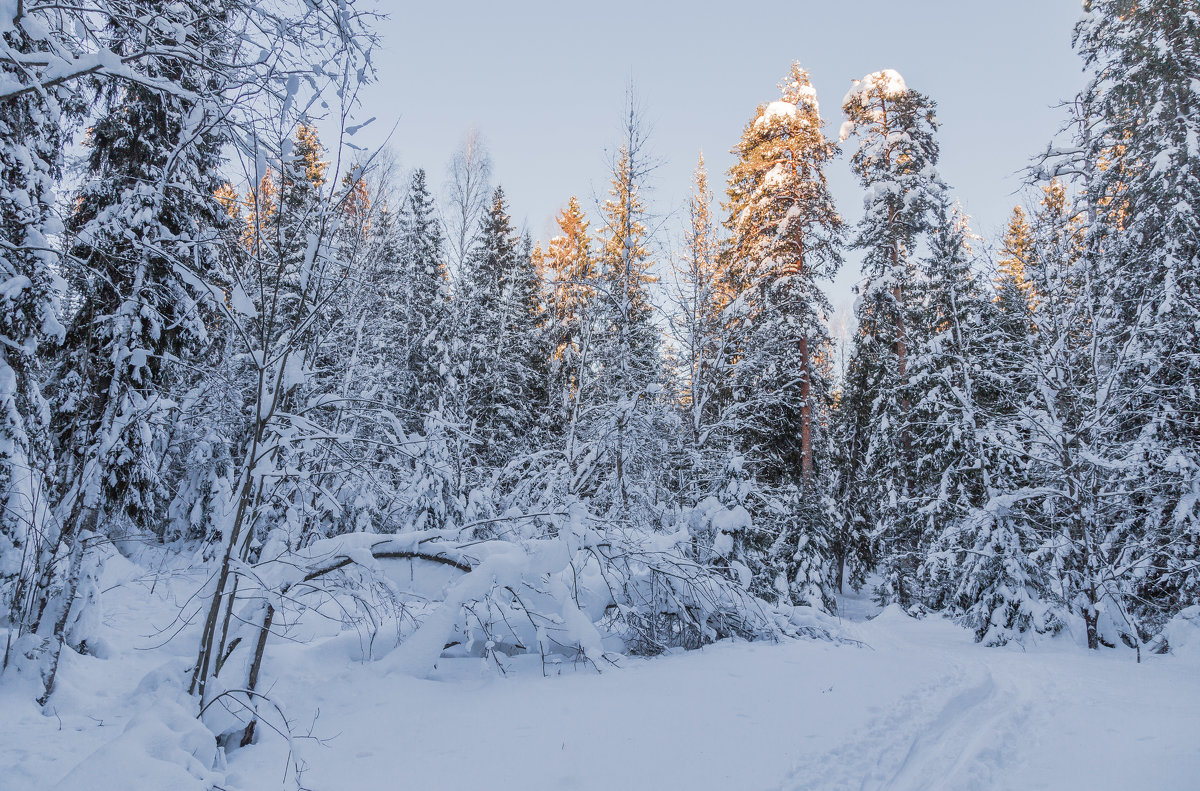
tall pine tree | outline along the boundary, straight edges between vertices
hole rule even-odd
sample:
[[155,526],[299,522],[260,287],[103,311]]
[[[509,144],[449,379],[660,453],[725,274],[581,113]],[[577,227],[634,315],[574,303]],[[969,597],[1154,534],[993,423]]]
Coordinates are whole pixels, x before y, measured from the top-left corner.
[[739,443],[761,482],[789,505],[782,514],[777,507],[760,510],[769,566],[782,575],[769,586],[798,602],[826,605],[829,601],[824,575],[828,559],[828,519],[815,451],[828,446],[822,441],[832,390],[827,370],[832,346],[824,321],[832,310],[820,283],[833,277],[841,263],[843,225],[826,184],[824,169],[837,147],[824,136],[816,96],[807,73],[795,63],[780,86],[781,99],[759,107],[734,150],[737,160],[730,171],[727,203],[730,238],[724,256],[734,298],[725,315],[735,323],[734,408]]

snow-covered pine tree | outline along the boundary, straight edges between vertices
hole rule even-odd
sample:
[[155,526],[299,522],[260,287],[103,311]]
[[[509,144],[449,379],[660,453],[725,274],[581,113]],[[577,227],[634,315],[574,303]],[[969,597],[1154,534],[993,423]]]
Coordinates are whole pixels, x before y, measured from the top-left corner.
[[[730,171],[727,202],[729,239],[724,255],[733,300],[724,313],[732,324],[737,358],[733,370],[734,388],[733,411],[739,445],[756,476],[778,502],[755,511],[766,565],[754,572],[768,575],[761,592],[774,591],[795,602],[826,606],[830,601],[825,581],[829,519],[817,480],[826,460],[814,458],[816,449],[829,447],[821,440],[833,388],[827,374],[832,345],[824,322],[831,310],[820,283],[833,277],[841,263],[843,224],[825,182],[824,167],[836,152],[836,145],[824,136],[816,96],[807,73],[795,63],[780,86],[781,99],[759,107],[734,150],[737,159]],[[780,509],[785,499],[794,507]]]
[[535,258],[535,243],[527,228],[520,237],[515,268],[510,274],[507,285],[513,309],[517,311],[521,320],[515,323],[515,331],[529,331],[529,337],[523,338],[522,353],[525,357],[528,370],[525,384],[527,397],[531,400],[525,409],[533,415],[534,432],[527,440],[527,448],[538,449],[548,437],[547,432],[553,423],[542,407],[549,402],[549,395],[551,346],[546,325],[547,319],[542,275]]
[[1033,231],[1025,212],[1020,206],[1015,206],[1002,241],[1001,256],[997,262],[998,274],[996,280],[997,288],[1002,290],[1010,285],[1016,286],[1032,305],[1036,299],[1026,272],[1027,265],[1034,253],[1034,244]]
[[68,246],[73,309],[54,379],[54,428],[61,479],[57,507],[61,550],[71,556],[60,591],[55,591],[47,568],[39,587],[36,619],[52,623],[53,642],[42,702],[52,693],[59,652],[64,641],[81,648],[87,640],[83,602],[96,598],[86,590],[89,564],[84,544],[95,534],[157,529],[168,499],[169,437],[174,416],[171,387],[179,382],[180,362],[195,359],[208,340],[208,323],[214,307],[208,287],[196,287],[197,278],[222,283],[220,257],[222,233],[229,220],[217,197],[225,118],[220,98],[224,76],[216,66],[225,47],[224,15],[215,3],[179,4],[133,0],[104,9],[104,44],[123,56],[157,49],[157,53],[134,59],[140,79],[100,82],[100,110],[89,131],[86,180],[73,205]]
[[[1044,187],[1045,196],[1033,221],[1035,246],[1025,270],[1038,299],[1033,315],[1033,347],[1029,362],[1033,379],[1028,406],[1023,409],[1029,449],[1028,489],[1015,492],[1014,502],[1037,527],[1042,542],[1034,557],[1050,576],[1056,600],[1083,618],[1089,648],[1097,648],[1113,633],[1112,626],[1134,631],[1121,623],[1126,620],[1130,576],[1117,572],[1125,537],[1111,518],[1106,491],[1112,480],[1105,462],[1113,416],[1107,409],[1100,385],[1105,374],[1096,336],[1101,284],[1096,276],[1098,258],[1089,246],[1087,193],[1080,195],[1077,206],[1062,183],[1056,181]],[[1080,164],[1087,175],[1089,159]]]
[[883,349],[875,341],[872,315],[869,304],[860,302],[856,308],[859,325],[851,340],[851,348],[839,388],[835,393],[830,433],[834,451],[832,460],[836,467],[832,495],[835,505],[830,545],[832,565],[831,586],[838,591],[844,591],[847,583],[856,590],[864,584],[868,573],[873,566],[872,527],[868,520],[872,511],[864,461],[866,457],[875,394],[879,387],[877,377],[884,371],[879,356]]
[[450,294],[442,228],[437,216],[435,203],[427,185],[425,170],[417,169],[413,174],[399,219],[401,268],[397,283],[389,284],[389,309],[406,314],[407,318],[399,335],[382,341],[403,346],[406,388],[398,400],[404,412],[403,421],[413,431],[424,431],[425,416],[443,407],[450,368]]
[[423,169],[417,169],[412,175],[399,220],[399,268],[395,282],[386,283],[388,311],[396,313],[397,326],[390,338],[384,325],[377,342],[397,353],[402,388],[395,398],[395,408],[412,456],[411,469],[398,494],[401,525],[417,528],[441,528],[447,521],[461,523],[467,492],[467,444],[466,440],[467,386],[461,353],[465,339],[459,329],[466,316],[465,299],[452,302],[443,233]]
[[360,458],[370,459],[343,495],[342,529],[387,531],[399,527],[394,518],[398,491],[410,471],[405,444],[408,435],[403,428],[407,403],[402,400],[408,375],[404,330],[412,306],[405,293],[398,222],[388,203],[389,195],[376,193],[375,207],[368,211],[369,223],[365,230],[363,261],[349,300],[349,316],[342,334],[351,354],[344,367],[343,399],[347,410],[345,431]]
[[994,383],[984,398],[994,412],[1006,416],[1017,415],[1028,402],[1033,386],[1033,373],[1028,363],[1034,347],[1033,332],[1033,312],[1036,308],[1037,298],[1029,272],[1035,264],[1037,241],[1034,230],[1024,210],[1016,207],[1003,239],[1000,255],[992,280],[994,307],[989,331],[994,334],[988,369],[988,382]]
[[[57,544],[57,529],[48,512],[54,481],[54,460],[51,448],[49,409],[41,389],[45,345],[62,339],[56,283],[59,258],[51,237],[61,232],[61,223],[55,212],[54,187],[61,176],[64,115],[76,101],[66,88],[52,88],[0,100],[0,405],[0,617],[10,628],[0,670],[8,666],[14,641],[32,627],[34,584],[51,560]],[[29,32],[24,23],[33,19],[15,19],[0,35],[0,77],[8,84],[28,84],[29,76],[15,61],[50,47],[45,29]]]
[[969,518],[981,510],[989,497],[990,467],[984,457],[986,409],[979,401],[976,379],[982,377],[987,349],[981,346],[983,328],[991,304],[974,270],[967,219],[944,197],[932,211],[928,255],[921,263],[921,277],[912,285],[909,334],[911,339],[907,386],[910,408],[906,425],[912,464],[908,477],[908,496],[902,505],[919,539],[919,549],[924,556],[920,574],[923,579],[921,594],[927,605],[937,610],[950,606],[960,560],[954,553],[960,532]]
[[321,237],[330,218],[326,216],[328,202],[324,193],[329,163],[315,126],[304,121],[296,129],[294,136],[281,147],[282,159],[275,186],[276,206],[269,216],[268,237],[269,265],[262,270],[265,276],[260,287],[262,296],[270,295],[268,316],[276,332],[305,337],[307,362],[314,363],[320,336],[328,323],[322,320],[321,327],[312,326],[315,322],[301,324],[302,318],[315,318],[312,308],[327,297],[332,286],[329,256],[315,249],[314,241]]
[[[88,179],[76,200],[70,221],[71,283],[76,307],[69,326],[56,383],[57,429],[68,505],[63,521],[86,530],[121,516],[133,527],[150,528],[161,510],[163,445],[172,406],[166,388],[174,361],[196,354],[209,336],[202,302],[207,295],[189,285],[197,275],[218,281],[219,235],[230,219],[216,197],[223,139],[219,107],[203,98],[217,90],[213,75],[185,56],[156,58],[144,65],[149,78],[170,80],[184,89],[177,94],[150,89],[137,82],[107,83],[102,91],[103,110],[89,130]],[[172,19],[195,40],[188,43],[200,50],[221,46],[216,11],[201,3],[190,7],[147,1],[136,10]],[[140,47],[146,30],[116,13],[107,20],[112,48],[124,52]]]
[[1090,132],[1096,161],[1086,188],[1093,212],[1089,219],[1090,248],[1097,251],[1102,292],[1096,330],[1106,371],[1102,405],[1114,418],[1115,441],[1109,454],[1116,474],[1112,493],[1126,492],[1118,507],[1110,497],[1108,513],[1129,537],[1120,564],[1138,579],[1136,595],[1129,603],[1145,637],[1181,608],[1200,602],[1200,368],[1200,227],[1200,86],[1194,76],[1200,72],[1200,11],[1193,0],[1091,0],[1075,31],[1074,44],[1094,76],[1083,95],[1088,98]]
[[936,171],[939,153],[934,101],[907,86],[897,71],[883,70],[858,80],[843,100],[842,140],[856,136],[859,142],[850,162],[866,192],[864,210],[851,246],[863,252],[864,283],[859,286],[858,318],[860,326],[855,355],[859,365],[870,363],[878,368],[865,376],[875,389],[866,397],[871,405],[860,469],[851,475],[871,489],[868,495],[857,500],[866,510],[858,519],[872,528],[878,544],[876,554],[883,581],[877,593],[881,600],[907,606],[916,601],[914,577],[919,561],[919,530],[906,517],[912,454],[908,425],[910,405],[908,368],[911,339],[912,288],[915,278],[914,249],[919,238],[929,227],[930,213],[945,189]]

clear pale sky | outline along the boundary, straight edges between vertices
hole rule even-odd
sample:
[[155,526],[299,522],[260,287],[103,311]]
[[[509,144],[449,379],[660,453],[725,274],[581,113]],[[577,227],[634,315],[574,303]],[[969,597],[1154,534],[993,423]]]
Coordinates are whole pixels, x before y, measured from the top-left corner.
[[[390,145],[404,168],[425,167],[434,186],[443,184],[450,156],[470,125],[480,128],[494,161],[494,178],[506,188],[514,218],[543,241],[554,234],[553,216],[572,194],[578,195],[591,216],[607,189],[608,154],[620,142],[619,123],[627,84],[632,80],[651,128],[650,149],[662,162],[645,197],[668,234],[677,231],[698,151],[704,149],[714,190],[720,199],[732,146],[759,103],[778,99],[777,85],[794,59],[810,70],[829,135],[837,135],[841,101],[853,79],[883,68],[898,69],[910,87],[934,98],[940,111],[941,172],[985,238],[996,238],[1018,196],[1021,169],[1052,137],[1065,116],[1052,106],[1073,94],[1084,82],[1080,64],[1070,45],[1071,28],[1081,12],[1077,0],[915,0],[827,2],[525,2],[384,3],[392,18],[381,26],[382,47],[376,58],[379,82],[364,91],[362,115],[379,117],[353,141],[375,146],[398,120]],[[852,223],[861,215],[861,195],[844,154],[826,172],[844,218]],[[838,307],[848,306],[859,266],[852,255],[829,293]]]

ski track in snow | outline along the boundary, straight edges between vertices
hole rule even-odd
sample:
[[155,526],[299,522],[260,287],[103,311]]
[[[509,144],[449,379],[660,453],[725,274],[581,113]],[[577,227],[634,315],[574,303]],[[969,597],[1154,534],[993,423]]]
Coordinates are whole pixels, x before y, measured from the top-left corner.
[[[780,787],[784,791],[843,789],[856,791],[989,788],[1003,787],[1007,757],[1028,725],[1034,708],[1028,692],[1019,685],[998,680],[983,650],[969,662],[946,659],[954,655],[948,644],[943,651],[929,651],[931,663],[941,663],[937,678],[908,692],[894,705],[875,715],[831,751],[801,760]],[[878,613],[859,597],[842,597],[841,609],[856,618],[873,617]],[[888,647],[920,654],[925,645],[891,634]]]
[[939,778],[937,788],[986,788],[1003,779],[1005,747],[1014,739],[1029,717],[1029,704],[1005,694],[987,666],[969,669],[959,665],[950,669],[947,677],[909,693],[895,706],[853,734],[848,741],[825,754],[810,759],[795,769],[781,788],[797,791],[812,789],[895,789],[901,791],[930,788],[931,778]]

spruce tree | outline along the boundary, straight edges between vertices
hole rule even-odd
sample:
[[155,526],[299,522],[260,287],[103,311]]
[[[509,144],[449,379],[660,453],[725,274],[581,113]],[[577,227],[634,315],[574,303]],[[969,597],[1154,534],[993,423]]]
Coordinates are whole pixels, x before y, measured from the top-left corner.
[[[66,243],[73,308],[53,378],[53,430],[59,470],[56,517],[62,527],[56,542],[69,558],[60,586],[54,584],[54,564],[47,562],[37,588],[34,621],[41,624],[52,645],[44,678],[43,705],[53,692],[61,646],[87,647],[87,610],[98,595],[95,585],[97,555],[87,551],[98,532],[111,536],[158,529],[169,500],[170,436],[177,411],[172,396],[188,363],[197,359],[209,340],[209,324],[216,308],[210,286],[224,283],[220,251],[228,217],[216,196],[225,137],[224,74],[209,63],[223,55],[225,12],[215,3],[178,4],[146,0],[104,9],[104,45],[136,62],[137,79],[99,82],[97,115],[89,130],[85,181],[73,204]],[[156,26],[144,26],[145,18],[157,19]]]
[[1092,177],[1086,184],[1089,206],[1089,249],[1097,250],[1098,277],[1104,285],[1097,328],[1106,370],[1105,405],[1114,415],[1115,442],[1108,455],[1120,471],[1112,492],[1128,494],[1107,511],[1113,528],[1131,533],[1122,564],[1140,569],[1137,594],[1130,604],[1149,633],[1181,607],[1200,602],[1200,433],[1200,394],[1194,384],[1200,379],[1200,306],[1194,297],[1200,290],[1200,91],[1194,75],[1200,72],[1200,17],[1192,0],[1093,0],[1075,31],[1074,44],[1094,76],[1084,93],[1088,116]]
[[548,362],[541,325],[541,281],[533,264],[530,244],[519,238],[513,230],[502,188],[497,188],[481,225],[477,243],[467,262],[462,296],[467,318],[461,328],[465,345],[467,409],[474,453],[483,470],[503,468],[518,455],[537,446],[542,422],[537,410],[544,404]]
[[855,136],[860,140],[850,162],[868,195],[852,246],[862,251],[865,283],[860,285],[858,358],[876,369],[866,377],[873,385],[862,470],[853,474],[872,488],[870,495],[859,500],[866,510],[859,518],[875,532],[883,581],[878,592],[882,600],[907,606],[916,600],[914,576],[919,562],[919,530],[908,517],[909,473],[913,465],[910,419],[909,367],[916,243],[930,225],[930,213],[945,189],[935,170],[939,153],[934,101],[907,87],[902,77],[892,69],[871,74],[858,81],[843,100],[842,140]]
[[984,286],[974,264],[965,217],[944,202],[934,209],[929,253],[918,288],[919,320],[913,327],[916,338],[911,365],[913,467],[909,505],[921,534],[922,564],[918,573],[925,605],[961,617],[983,641],[996,645],[1025,630],[1044,631],[1058,627],[1045,602],[1049,588],[1040,567],[1031,560],[1040,543],[1034,523],[1011,505],[1011,498],[1027,484],[1021,465],[1025,450],[1015,406],[1028,391],[1020,369],[1012,365],[1009,354],[1027,352],[1028,312],[1015,276],[1006,276],[1015,291],[1017,316],[1003,316],[990,288]]
[[1032,386],[1027,410],[1030,489],[1016,498],[1026,517],[1040,526],[1041,544],[1034,556],[1050,576],[1060,604],[1083,618],[1089,647],[1095,649],[1105,642],[1113,622],[1101,623],[1102,612],[1108,610],[1119,621],[1125,621],[1129,576],[1112,573],[1126,540],[1121,531],[1113,529],[1106,491],[1112,480],[1103,458],[1109,446],[1113,416],[1103,398],[1098,398],[1103,367],[1096,335],[1101,283],[1096,276],[1097,258],[1088,243],[1087,221],[1089,201],[1085,193],[1074,199],[1062,183],[1053,182],[1044,188],[1045,196],[1034,220],[1035,252],[1026,270],[1038,299],[1033,315]]
[[400,268],[396,282],[388,286],[388,309],[406,315],[402,332],[388,343],[399,343],[405,350],[406,389],[401,399],[405,412],[404,422],[414,431],[424,430],[424,416],[444,408],[448,383],[451,376],[451,319],[449,282],[444,250],[444,239],[433,198],[428,188],[424,169],[419,169],[414,172],[399,220],[399,244]]
[[997,285],[1010,283],[1021,291],[1032,304],[1036,299],[1026,271],[1029,262],[1034,253],[1033,230],[1022,208],[1018,205],[1013,211],[1002,241],[1001,257],[998,261]]
[[[987,503],[990,470],[984,458],[985,406],[980,403],[976,379],[981,378],[986,350],[980,346],[982,330],[989,307],[987,296],[974,273],[966,218],[944,201],[934,209],[927,260],[922,261],[922,277],[913,284],[910,333],[912,341],[906,387],[911,406],[906,423],[912,466],[908,473],[908,497],[903,506],[919,539],[919,549],[924,555],[929,544],[938,544],[944,532],[954,533]],[[945,584],[934,571],[932,580],[926,580],[925,601],[936,610],[947,606]]]
[[834,450],[835,479],[831,492],[836,505],[831,534],[832,588],[843,593],[847,583],[856,590],[864,584],[868,573],[874,565],[872,540],[873,528],[868,519],[873,510],[866,478],[866,458],[875,395],[878,391],[877,378],[883,370],[878,355],[880,349],[871,333],[862,329],[862,322],[871,318],[869,310],[861,305],[858,312],[859,328],[851,340],[852,346],[843,374],[840,387],[835,393],[831,432]]
[[546,325],[550,355],[548,393],[548,406],[551,412],[550,421],[554,433],[562,435],[570,424],[578,402],[579,388],[587,373],[584,369],[584,345],[590,329],[587,311],[595,296],[594,280],[597,276],[598,262],[593,252],[588,221],[577,198],[573,196],[555,219],[560,233],[551,239],[545,251],[533,257],[545,285]]
[[[221,184],[217,176],[224,141],[215,107],[181,94],[167,94],[134,81],[105,85],[102,112],[89,131],[88,180],[77,198],[70,221],[73,288],[77,307],[68,330],[56,387],[60,454],[65,460],[66,496],[74,503],[66,520],[87,529],[119,515],[136,527],[149,528],[160,511],[164,493],[159,476],[171,405],[166,391],[174,360],[197,354],[209,336],[200,294],[189,284],[199,277],[219,280],[219,234],[229,221],[215,195]],[[185,58],[161,57],[146,65],[148,77],[169,80],[201,96],[215,91],[211,74]],[[193,9],[146,1],[143,11],[177,19],[197,39],[196,46],[210,45],[218,15],[204,6]],[[109,46],[120,53],[142,47],[143,29],[114,14],[109,20]]]
[[308,321],[314,306],[325,298],[332,283],[329,271],[330,257],[312,243],[323,236],[324,226],[331,218],[324,216],[328,207],[324,192],[329,162],[324,159],[325,151],[315,126],[301,122],[285,150],[276,185],[277,204],[269,226],[271,263],[263,288],[268,289],[271,321],[277,332],[304,338],[310,355],[317,344],[319,334],[325,327],[318,328]]

